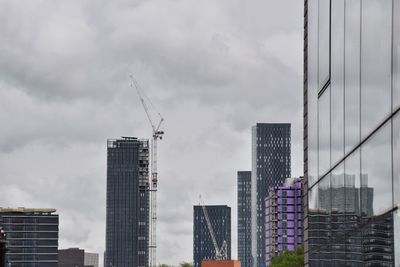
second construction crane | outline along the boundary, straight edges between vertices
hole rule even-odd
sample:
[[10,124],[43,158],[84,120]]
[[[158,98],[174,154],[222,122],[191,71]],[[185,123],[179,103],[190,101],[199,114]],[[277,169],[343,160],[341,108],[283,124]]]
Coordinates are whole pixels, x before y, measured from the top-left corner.
[[201,196],[198,198],[200,199],[199,204],[201,206],[206,222],[211,238],[215,251],[215,260],[227,260],[228,258],[228,249],[226,240],[223,240],[221,248],[220,246],[219,248],[215,235],[209,216],[205,205],[201,203]]
[[[157,143],[159,139],[161,140],[164,133],[160,128],[164,120],[164,119],[158,111],[157,113],[158,117],[158,123],[154,123],[153,119],[149,110],[149,108],[141,92],[139,85],[132,75],[130,75],[131,81],[131,87],[135,88],[137,92],[148,119],[151,125],[152,129],[151,154],[151,177],[148,190],[150,191],[150,216],[149,239],[149,267],[156,267],[157,262],[156,251],[157,247],[156,242],[157,241],[156,236],[157,214],[157,188],[158,184],[157,161]],[[148,99],[149,104],[154,107],[150,100]]]

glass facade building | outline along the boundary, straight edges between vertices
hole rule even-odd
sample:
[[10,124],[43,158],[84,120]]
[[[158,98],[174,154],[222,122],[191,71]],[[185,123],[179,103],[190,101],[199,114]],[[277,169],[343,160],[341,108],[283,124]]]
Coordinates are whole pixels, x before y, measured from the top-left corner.
[[238,183],[237,187],[238,207],[238,258],[241,263],[241,267],[251,267],[251,171],[239,171],[237,174]]
[[28,209],[24,208],[10,209],[0,208],[0,226],[6,234],[7,238],[6,266],[21,267],[58,267],[58,248],[59,226],[59,218],[57,214],[54,215],[55,209]]
[[303,206],[302,202],[303,190],[303,178],[287,178],[284,184],[279,186],[271,187],[269,191],[269,195],[266,199],[265,224],[265,250],[266,266],[269,266],[272,257],[280,254],[285,251],[294,251],[300,248],[303,242],[303,227],[302,223],[303,219]]
[[147,267],[149,259],[149,148],[149,144],[148,140],[142,140],[132,137],[124,137],[117,140],[108,140],[107,145],[107,183],[106,216],[106,246],[104,266],[133,267]]
[[[215,251],[210,232],[207,225],[202,206],[194,205],[193,222],[193,267],[201,267],[202,260],[212,260],[216,259]],[[231,259],[231,207],[224,205],[205,205],[216,239],[217,245],[221,248],[224,241],[227,243],[227,253],[228,259]]]
[[260,267],[265,265],[265,199],[268,195],[269,188],[283,183],[285,179],[291,176],[291,125],[287,123],[257,123],[252,129],[252,169],[251,173],[252,177],[251,186],[252,190],[251,194],[252,204],[251,238],[252,264],[253,267]]
[[400,112],[400,2],[395,0],[305,0],[304,27],[304,153],[305,185],[308,191],[304,196],[306,205],[304,225],[305,245],[305,266],[400,266]]

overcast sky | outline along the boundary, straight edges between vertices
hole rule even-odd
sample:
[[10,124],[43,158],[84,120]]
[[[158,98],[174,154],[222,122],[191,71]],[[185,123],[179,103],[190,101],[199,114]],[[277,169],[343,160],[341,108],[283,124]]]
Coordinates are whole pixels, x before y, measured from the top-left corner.
[[176,264],[182,261],[192,261],[192,224],[193,204],[197,204],[200,193],[206,204],[226,204],[232,207],[232,256],[237,257],[236,230],[236,171],[249,170],[251,165],[251,126],[258,122],[292,122],[292,176],[302,175],[302,89],[303,1],[297,0],[194,0],[64,1],[42,0],[20,1],[0,0],[0,161],[1,186],[0,207],[55,207],[60,215],[60,248],[79,247],[103,254],[105,242],[106,139],[124,136],[150,137],[151,129],[135,91],[129,87],[129,73],[133,74],[165,119],[165,137],[159,145],[159,198],[158,257],[160,262]]

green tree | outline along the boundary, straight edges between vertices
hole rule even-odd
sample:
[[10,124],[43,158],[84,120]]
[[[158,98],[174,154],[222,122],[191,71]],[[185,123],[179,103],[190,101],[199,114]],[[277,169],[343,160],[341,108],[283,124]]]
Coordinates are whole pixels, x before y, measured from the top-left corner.
[[181,262],[180,265],[180,267],[193,267],[193,265],[191,263],[187,262]]
[[302,248],[294,252],[292,252],[286,251],[281,254],[276,256],[271,259],[270,267],[300,267],[304,266],[304,253]]
[[173,267],[166,264],[159,264],[158,267]]

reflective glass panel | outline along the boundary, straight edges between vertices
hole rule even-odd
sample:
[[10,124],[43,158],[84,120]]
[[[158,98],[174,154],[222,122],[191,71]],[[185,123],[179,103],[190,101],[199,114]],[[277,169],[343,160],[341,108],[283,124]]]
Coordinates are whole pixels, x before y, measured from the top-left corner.
[[344,176],[344,164],[340,164],[332,171],[331,176],[331,193],[332,199],[331,206],[332,212],[340,213],[344,213],[345,207],[345,197]]
[[307,45],[308,49],[307,60],[307,123],[308,132],[307,130],[308,171],[308,183],[310,187],[318,179],[318,160],[317,156],[318,150],[318,138],[317,134],[318,126],[318,113],[317,103],[318,97],[318,21],[318,0],[310,0],[308,8],[308,24]]
[[330,87],[328,87],[324,93],[320,97],[318,100],[318,152],[319,176],[323,175],[329,170],[330,166]]
[[364,144],[361,146],[361,197],[362,211],[364,216],[378,215],[389,210],[392,206],[392,177],[391,128],[390,120]]
[[345,181],[346,199],[345,208],[346,212],[355,214],[360,215],[360,149],[355,150],[350,156],[346,158],[345,163],[345,178],[344,176]]
[[361,36],[362,47],[361,56],[361,118],[362,138],[366,137],[374,129],[378,126],[391,111],[391,54],[392,10],[392,1],[372,0],[364,0],[362,3],[362,23],[361,27],[362,31]]
[[394,204],[400,207],[400,113],[398,113],[393,119],[393,164],[394,171],[393,169],[394,178],[393,176],[394,188]]
[[318,207],[319,209],[327,212],[328,213],[330,213],[331,207],[331,199],[330,180],[330,174],[326,176],[318,183]]
[[333,170],[331,174],[331,235],[332,256],[335,261],[336,265],[333,266],[341,266],[341,260],[344,260],[345,256],[345,236],[344,234],[346,217],[344,212],[345,206],[345,198],[344,175],[344,164],[342,163]]
[[308,201],[309,207],[309,211],[316,210],[318,207],[318,186],[314,186],[313,188],[308,191],[309,203]]
[[319,7],[318,5],[319,13],[319,20],[318,27],[319,25],[318,31],[319,35],[319,47],[318,51],[319,55],[319,89],[323,89],[322,88],[329,78],[330,64],[329,60],[330,58],[330,43],[329,45],[330,39],[330,0],[319,0]]
[[361,18],[360,13],[361,5],[360,0],[345,1],[345,153],[347,153],[360,142],[360,28]]
[[393,80],[393,109],[395,110],[400,107],[400,1],[393,1],[393,6],[394,10],[393,15],[394,15],[393,20],[394,25],[393,26]]
[[[308,229],[309,250],[311,251],[316,249],[319,243],[319,238],[318,240],[319,233],[317,228],[318,224],[319,217],[318,206],[318,185],[316,185],[308,191],[309,203],[308,202],[309,207],[308,220],[309,231]],[[316,259],[315,256],[310,255],[310,259]]]
[[330,175],[326,175],[318,184],[318,202],[319,206],[318,213],[318,222],[317,229],[319,229],[319,243],[320,247],[319,251],[320,261],[322,265],[326,264],[328,262],[332,259],[331,246],[330,248],[331,240],[331,216],[330,212],[331,208],[331,198],[330,179]]
[[395,266],[400,266],[400,210],[398,210],[393,214],[394,218],[394,237],[395,261]]
[[344,20],[344,0],[336,0],[332,2],[331,12],[332,16],[332,26],[331,30],[332,34],[331,43],[331,55],[332,53],[331,62],[331,163],[333,165],[343,158],[344,154]]
[[349,234],[346,239],[346,259],[349,265],[347,266],[364,266],[362,251],[362,231],[360,231],[360,226],[361,222],[360,217],[360,149],[356,149],[345,161],[345,203],[346,221],[344,227]]

